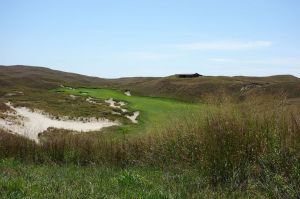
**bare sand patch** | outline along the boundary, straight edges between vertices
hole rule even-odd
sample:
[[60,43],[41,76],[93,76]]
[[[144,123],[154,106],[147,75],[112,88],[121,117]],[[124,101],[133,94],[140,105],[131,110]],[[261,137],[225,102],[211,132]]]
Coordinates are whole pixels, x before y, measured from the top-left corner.
[[98,104],[95,100],[95,99],[91,97],[87,97],[89,98],[86,98],[86,101],[93,104]]
[[87,118],[83,119],[81,118],[79,119],[85,121],[73,120],[62,120],[54,119],[44,114],[40,111],[32,111],[25,107],[14,107],[8,103],[6,104],[14,111],[5,113],[9,116],[4,119],[0,118],[0,127],[9,131],[10,132],[25,136],[38,142],[38,134],[46,130],[50,127],[62,129],[72,130],[80,132],[85,132],[99,130],[103,128],[116,125],[120,125],[120,123],[116,121],[110,121],[106,119]]
[[130,115],[125,116],[133,122],[131,123],[138,123],[137,118],[139,115],[140,113],[141,112],[137,111],[132,114],[134,115],[128,116]]
[[121,108],[121,105],[117,103],[117,102],[112,99],[114,98],[111,98],[107,100],[104,101],[109,104],[110,107],[117,108]]
[[[126,109],[122,108],[122,106],[126,105],[126,103],[121,101],[119,102],[114,101],[114,100],[115,99],[111,98],[107,100],[104,101],[109,104],[110,107],[116,108],[120,109],[123,113],[127,113],[129,111]],[[126,118],[130,119],[132,122],[133,123],[138,123],[137,118],[141,112],[137,111],[132,114],[134,115],[126,115]],[[116,112],[114,111],[111,113],[116,114]]]
[[131,92],[129,91],[127,91],[123,93],[126,94],[124,95],[131,96]]
[[74,100],[75,98],[76,100],[76,96],[74,95],[69,95],[70,98]]

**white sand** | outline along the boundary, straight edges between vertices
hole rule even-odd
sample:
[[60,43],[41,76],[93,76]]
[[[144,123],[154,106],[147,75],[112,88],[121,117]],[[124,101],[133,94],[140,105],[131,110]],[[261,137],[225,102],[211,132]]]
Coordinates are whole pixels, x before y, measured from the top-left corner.
[[110,121],[106,119],[98,119],[92,118],[86,122],[81,121],[69,120],[65,120],[65,121],[53,119],[39,112],[33,112],[26,108],[25,107],[17,108],[12,107],[9,103],[6,104],[17,113],[6,113],[10,116],[6,119],[0,119],[0,127],[10,131],[10,132],[25,136],[31,139],[38,141],[38,134],[46,130],[50,127],[65,129],[84,132],[99,130],[106,127],[117,125],[120,123],[116,122]]
[[112,111],[112,114],[117,115],[121,115],[121,113],[114,111]]
[[[121,101],[119,102],[114,101],[113,98],[111,98],[107,100],[104,101],[109,104],[110,107],[117,108],[119,109],[124,113],[128,112],[128,110],[121,107],[127,104],[126,103]],[[141,112],[137,111],[133,113],[134,114],[130,116],[128,115],[125,116],[133,122],[131,123],[138,123],[137,118]],[[112,114],[116,114],[117,113],[113,111]]]
[[[126,105],[126,103],[122,101],[117,102],[113,100],[115,99],[111,98],[107,100],[104,101],[109,104],[110,107],[117,108],[121,109],[122,106]],[[125,110],[127,111],[128,110],[124,109]],[[122,111],[124,112],[126,111]]]
[[74,95],[69,95],[70,98],[75,99],[76,99],[76,96]]
[[121,106],[127,105],[126,104],[126,103],[122,101],[121,101],[117,103]]
[[126,95],[129,96],[131,96],[131,95],[130,91],[127,91],[123,93]]
[[104,101],[109,104],[110,107],[117,108],[121,108],[121,107],[120,103],[119,106],[117,102],[112,99],[114,98],[111,98],[107,100]]
[[127,109],[120,108],[125,105],[126,105],[126,103],[121,101],[119,102],[114,101],[113,98],[111,98],[107,100],[104,101],[109,104],[110,107],[117,108],[121,110],[123,112],[128,112]]
[[125,113],[126,112],[128,112],[127,109],[125,109],[121,108],[121,111]]
[[89,97],[85,100],[88,102],[93,104],[97,104],[97,102],[93,100],[95,99],[93,98]]
[[138,111],[134,112],[135,113],[131,116],[127,116],[129,115],[125,116],[133,122],[131,123],[138,123],[137,118],[139,116],[140,112]]

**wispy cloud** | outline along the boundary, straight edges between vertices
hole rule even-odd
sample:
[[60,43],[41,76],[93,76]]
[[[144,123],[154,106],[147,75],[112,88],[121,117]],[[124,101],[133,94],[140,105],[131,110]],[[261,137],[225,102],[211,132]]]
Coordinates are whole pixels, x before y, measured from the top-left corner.
[[282,58],[264,59],[260,59],[250,60],[244,59],[226,58],[209,58],[208,60],[212,62],[220,63],[224,63],[241,64],[250,64],[271,65],[289,65],[300,66],[300,59],[294,58]]
[[216,41],[212,42],[198,42],[192,43],[180,44],[172,45],[175,47],[186,50],[193,50],[212,51],[227,51],[244,50],[251,49],[264,48],[272,46],[272,42],[270,41]]

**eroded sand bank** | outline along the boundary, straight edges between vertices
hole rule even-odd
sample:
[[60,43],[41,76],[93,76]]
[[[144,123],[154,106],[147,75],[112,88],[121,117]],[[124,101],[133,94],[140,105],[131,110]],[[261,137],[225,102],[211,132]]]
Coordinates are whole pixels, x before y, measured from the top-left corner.
[[[111,98],[107,100],[104,101],[109,104],[110,107],[116,108],[120,109],[123,113],[127,113],[128,111],[128,110],[121,107],[126,105],[126,103],[122,101],[118,102],[117,102],[112,98]],[[136,111],[132,114],[134,115],[126,115],[126,119],[127,118],[133,122],[131,123],[138,123],[137,117],[138,117],[140,113],[139,111]],[[120,113],[113,111],[112,113],[114,114],[121,115]]]
[[16,112],[11,112],[7,113],[7,118],[3,119],[0,118],[0,127],[10,131],[10,132],[25,136],[31,139],[38,141],[38,134],[46,130],[50,127],[65,129],[83,132],[93,131],[103,129],[101,128],[117,125],[119,125],[119,122],[111,121],[104,119],[89,118],[84,121],[70,120],[60,120],[54,119],[46,115],[41,113],[41,111],[33,112],[27,108],[23,107],[14,107],[8,103],[7,104],[10,108]]
[[131,123],[138,123],[137,118],[139,115],[140,113],[141,112],[137,111],[132,114],[134,115],[128,116],[130,115],[125,116],[133,122]]

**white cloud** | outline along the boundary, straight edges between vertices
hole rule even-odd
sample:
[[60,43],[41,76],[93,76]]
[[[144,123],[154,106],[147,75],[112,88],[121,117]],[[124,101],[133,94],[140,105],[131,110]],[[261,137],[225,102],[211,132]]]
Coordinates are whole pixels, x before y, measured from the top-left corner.
[[300,66],[300,59],[294,58],[279,58],[267,59],[263,59],[249,60],[243,59],[225,58],[209,58],[208,60],[212,62],[220,63],[224,63],[241,64],[254,64],[259,65],[257,64],[264,65],[289,65]]
[[191,43],[172,45],[174,46],[181,49],[188,50],[194,50],[213,51],[225,51],[244,50],[251,49],[264,48],[272,46],[272,42],[270,41],[217,41],[213,42],[201,42]]

